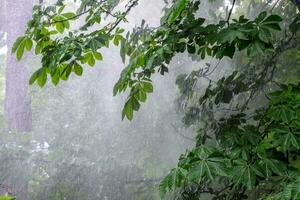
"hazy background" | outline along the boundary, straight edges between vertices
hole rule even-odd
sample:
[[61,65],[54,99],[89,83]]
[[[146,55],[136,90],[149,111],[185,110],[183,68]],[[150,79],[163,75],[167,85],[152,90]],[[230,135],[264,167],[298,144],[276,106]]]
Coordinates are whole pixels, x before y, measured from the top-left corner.
[[[32,115],[32,131],[25,133],[9,130],[5,122],[6,118],[4,107],[7,65],[15,65],[15,62],[8,62],[11,56],[7,46],[8,37],[6,33],[1,40],[0,61],[1,70],[0,77],[1,128],[0,139],[0,194],[9,192],[17,196],[19,200],[50,199],[106,199],[110,200],[157,199],[156,185],[171,167],[175,166],[179,156],[194,142],[184,136],[193,138],[194,134],[192,130],[185,129],[181,122],[181,117],[177,110],[176,98],[178,93],[175,83],[176,75],[184,71],[188,60],[187,55],[181,55],[174,59],[170,72],[163,77],[154,77],[155,92],[149,96],[147,102],[135,116],[134,120],[130,122],[121,120],[121,112],[126,98],[126,94],[113,97],[112,89],[124,65],[121,61],[118,48],[114,47],[100,51],[104,57],[104,61],[98,63],[92,68],[85,66],[83,76],[79,77],[72,75],[67,82],[62,82],[56,87],[49,83],[42,89],[35,85],[29,87],[26,98],[30,103]],[[140,5],[132,10],[128,18],[129,23],[123,26],[130,31],[135,25],[140,25],[142,18],[151,26],[158,26],[163,7],[165,3],[160,0],[153,1],[141,0]],[[40,66],[40,59],[28,53],[24,61],[11,67],[26,70],[25,76],[27,82],[31,73]],[[13,36],[20,35],[24,32],[24,23],[19,22],[18,27],[14,24]],[[17,6],[14,12],[19,13],[24,12],[24,6]],[[2,28],[9,29],[7,23],[2,22]],[[7,15],[13,12],[2,11],[1,15]],[[19,81],[13,72],[14,81]],[[19,88],[14,88],[14,92],[18,92]],[[8,20],[12,16],[6,16]]]
[[[49,83],[42,89],[35,85],[27,87],[30,74],[40,67],[40,59],[29,52],[23,62],[16,62],[14,55],[10,55],[10,48],[16,37],[23,34],[26,21],[30,17],[32,4],[32,0],[0,0],[0,195],[8,192],[16,196],[18,200],[158,200],[157,184],[177,162],[179,155],[194,144],[195,131],[193,127],[185,128],[182,122],[184,102],[178,106],[179,91],[175,83],[177,75],[206,67],[206,63],[214,66],[219,62],[214,59],[208,58],[200,62],[196,57],[192,58],[186,53],[176,55],[169,66],[169,73],[164,76],[157,75],[153,76],[154,88],[154,93],[148,96],[147,101],[135,115],[133,121],[121,120],[121,112],[127,97],[126,93],[113,97],[112,90],[124,66],[119,55],[119,48],[112,46],[108,49],[101,49],[104,59],[93,67],[85,66],[82,78],[72,74],[67,82],[61,82],[56,87]],[[144,18],[149,26],[158,27],[165,3],[163,0],[140,0],[140,4],[132,10],[128,17],[129,24],[121,24],[126,30],[130,30],[141,23]],[[204,0],[201,5],[198,15],[208,19],[206,23],[214,23],[221,19],[226,19],[226,14],[231,5],[231,1],[211,0]],[[243,0],[237,2],[237,6],[233,11],[233,17],[245,12],[251,19],[264,8],[268,1]],[[233,60],[224,58],[210,77],[215,80],[235,69],[235,62],[243,62],[237,58]],[[16,131],[8,126],[7,122],[13,120],[13,126],[22,126],[31,131]],[[196,89],[200,91],[206,88],[208,81],[204,79],[197,82]],[[7,108],[14,111],[12,116],[7,114]],[[44,1],[49,4],[54,1]],[[73,23],[73,27],[79,26]]]

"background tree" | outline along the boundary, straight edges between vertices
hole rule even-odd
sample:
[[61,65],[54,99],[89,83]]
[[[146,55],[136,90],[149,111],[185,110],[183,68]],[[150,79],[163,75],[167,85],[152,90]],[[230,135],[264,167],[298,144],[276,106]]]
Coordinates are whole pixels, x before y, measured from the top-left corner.
[[[32,128],[32,120],[31,111],[30,100],[28,96],[28,86],[27,82],[28,76],[27,70],[25,66],[26,64],[26,60],[19,62],[17,60],[11,53],[8,53],[6,65],[6,93],[5,104],[6,118],[8,125],[9,129],[18,131],[19,132],[29,132]],[[7,39],[6,41],[8,49],[11,49],[16,38],[20,36],[24,32],[26,24],[30,17],[33,4],[33,0],[25,1],[18,0],[16,1],[4,1],[4,7],[5,13],[4,17],[5,23],[4,22],[5,31],[7,34]]]

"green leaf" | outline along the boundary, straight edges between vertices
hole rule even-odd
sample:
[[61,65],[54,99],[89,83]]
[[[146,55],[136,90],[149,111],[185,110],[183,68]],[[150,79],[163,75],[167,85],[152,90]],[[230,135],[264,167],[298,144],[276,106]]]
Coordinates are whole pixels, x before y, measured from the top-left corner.
[[177,168],[172,169],[168,175],[160,182],[159,188],[159,192],[160,196],[162,199],[164,198],[167,191],[174,190],[180,186],[183,180],[187,173],[188,172],[184,169],[180,167],[175,167]]
[[256,19],[257,22],[261,22],[262,21],[266,18],[267,14],[267,13],[268,12],[264,11],[263,12],[262,11]]
[[24,36],[22,37],[18,37],[14,44],[13,43],[12,52],[15,53],[16,52],[20,45],[23,41],[23,40],[27,38]]
[[138,111],[140,107],[140,103],[138,102],[136,98],[132,97],[131,99],[132,103],[132,106],[134,111]]
[[113,41],[114,45],[118,46],[121,40],[122,40],[122,36],[121,35],[117,35],[115,36]]
[[254,165],[246,164],[248,163],[242,160],[238,160],[237,162],[236,160],[237,165],[235,165],[230,173],[232,180],[236,185],[242,185],[246,187],[250,190],[254,187],[256,182],[256,178],[257,172],[262,173],[257,169],[256,169]]
[[96,39],[91,39],[89,43],[89,45],[93,52],[97,52],[97,50],[103,45]]
[[293,117],[294,113],[294,111],[290,109],[290,108],[285,105],[278,105],[273,108],[269,109],[269,113],[268,113],[271,118],[276,121],[281,121],[287,124],[289,124],[291,121]]
[[64,21],[63,23],[62,21],[64,28],[69,29],[70,27],[70,23],[68,21]]
[[61,12],[62,14],[63,9],[64,11],[65,5],[62,5],[58,10],[59,15]]
[[87,53],[81,58],[81,62],[84,63],[88,63],[92,68],[95,64],[95,61],[94,56],[96,53],[96,57],[100,59],[101,59],[102,54],[101,56],[100,53],[95,52],[94,55],[92,52],[89,52]]
[[257,41],[255,41],[248,46],[247,51],[247,55],[250,56],[262,55],[264,54],[264,50],[265,50],[264,44],[259,41],[255,40]]
[[16,53],[17,60],[21,60],[22,57],[24,53],[25,48],[29,51],[30,51],[33,45],[33,43],[31,39],[25,36],[23,37],[19,37],[14,44],[12,48],[12,52],[15,53]]
[[140,101],[143,102],[145,102],[147,98],[147,94],[141,90],[140,90],[138,94],[140,94],[138,96]]
[[0,200],[16,200],[16,198],[8,195],[7,194],[3,196],[0,196]]
[[22,56],[23,56],[25,47],[25,44],[24,39],[20,44],[18,48],[16,56],[17,56],[17,60],[21,60]]
[[51,79],[52,83],[56,86],[59,82],[60,78],[60,69],[59,68],[55,68],[51,73]]
[[35,48],[35,54],[37,55],[41,53],[43,41],[39,41],[41,42],[38,42]]
[[232,30],[228,29],[224,31],[225,32],[220,33],[220,41],[223,42],[227,42],[231,43],[237,39],[246,40],[248,40],[247,36],[242,32],[237,30]]
[[167,23],[170,24],[172,24],[180,15],[184,9],[186,5],[188,2],[188,0],[176,0],[172,7],[170,8],[166,14]]
[[63,33],[65,28],[64,23],[60,22],[57,22],[55,25],[56,28],[58,32]]
[[261,159],[263,160],[259,161],[259,165],[263,172],[266,177],[270,177],[274,174],[272,173],[279,175],[283,175],[284,169],[285,171],[283,163],[280,162],[280,161],[273,159]]
[[70,74],[71,74],[73,67],[73,63],[69,63],[69,64],[64,63],[60,65],[61,69],[61,78],[62,80],[66,80],[68,79]]
[[259,32],[259,36],[260,40],[261,40],[266,43],[267,43],[271,42],[272,38],[272,36],[271,32],[267,29],[262,27]]
[[63,16],[67,19],[73,18],[77,15],[75,13],[69,12],[67,13],[63,13],[62,16]]
[[38,79],[37,80],[39,86],[42,87],[46,84],[47,78],[47,74],[46,69],[44,66],[41,70],[41,74],[40,72]]
[[283,146],[284,150],[291,149],[294,147],[294,148],[298,150],[299,148],[300,150],[299,140],[293,133],[289,132],[289,133],[285,135]]
[[153,91],[153,87],[152,83],[148,82],[143,82],[142,85],[143,90],[148,93],[152,93]]
[[81,76],[83,73],[83,69],[81,65],[79,65],[76,61],[74,65],[73,68],[74,66],[74,71],[76,75]]
[[133,118],[133,108],[132,101],[130,98],[126,103],[123,110],[122,115],[122,119],[124,119],[125,115],[130,122]]
[[95,59],[99,60],[103,60],[103,58],[102,54],[98,52],[94,52],[93,54]]
[[281,22],[283,20],[281,16],[277,15],[270,15],[270,16],[266,18],[263,22],[264,24],[268,23]]
[[95,64],[95,60],[92,56],[88,61],[88,63],[92,68]]
[[212,181],[214,180],[216,176],[226,176],[227,174],[224,163],[226,158],[221,154],[215,150],[211,148],[209,148],[205,146],[201,146],[199,147],[193,151],[197,157],[198,161],[191,163],[191,167],[189,171],[188,172],[188,177],[190,181],[195,181],[199,183],[204,179],[202,178],[207,178]]
[[116,96],[119,91],[120,83],[120,81],[119,81],[114,85],[113,90],[113,96]]
[[126,48],[126,43],[125,39],[123,39],[121,40],[120,55],[122,59],[122,62],[125,63],[126,56],[127,46]]
[[33,45],[33,43],[31,39],[30,38],[26,38],[25,42],[25,46],[28,52],[29,51],[30,51]]
[[38,78],[41,72],[41,69],[40,69],[36,71],[31,75],[30,81],[29,79],[29,84],[32,85]]
[[169,185],[169,181],[170,183],[169,178],[171,176],[168,176],[166,177],[160,182],[159,187],[159,195],[161,199],[164,199],[167,192]]

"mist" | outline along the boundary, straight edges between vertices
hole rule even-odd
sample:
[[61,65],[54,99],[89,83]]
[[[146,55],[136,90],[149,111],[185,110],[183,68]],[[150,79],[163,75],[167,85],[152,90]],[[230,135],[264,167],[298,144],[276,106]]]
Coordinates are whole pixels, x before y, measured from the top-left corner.
[[[189,126],[183,121],[188,109],[199,103],[199,97],[203,95],[209,84],[217,84],[219,79],[230,74],[249,61],[257,65],[243,52],[236,52],[233,58],[223,56],[221,60],[205,54],[205,59],[200,58],[199,54],[192,55],[187,52],[177,53],[168,66],[168,73],[161,75],[157,73],[152,77],[154,92],[147,96],[147,101],[141,105],[140,111],[134,113],[133,121],[122,120],[122,110],[128,97],[128,91],[113,97],[113,87],[117,82],[124,67],[128,64],[128,59],[123,64],[120,54],[120,48],[110,44],[109,48],[100,48],[103,59],[93,66],[83,65],[83,73],[81,77],[72,72],[67,81],[60,81],[56,87],[49,80],[42,89],[37,84],[29,85],[30,75],[40,68],[42,59],[32,51],[26,53],[21,61],[17,61],[16,56],[10,52],[14,42],[18,36],[24,34],[26,24],[31,16],[34,3],[52,4],[57,1],[1,0],[0,5],[0,146],[0,195],[9,194],[20,200],[159,200],[158,184],[178,162],[180,156],[196,145],[197,133],[202,124],[195,122]],[[254,19],[264,9],[264,5],[273,6],[269,1],[239,1],[233,9],[234,1],[215,1],[207,0],[202,2],[196,16],[205,18],[205,25],[217,23],[222,20],[229,25],[228,10],[232,8],[232,19],[243,14],[250,19]],[[125,29],[125,33],[141,25],[144,20],[148,27],[159,27],[161,18],[171,1],[155,0],[140,0],[138,5],[132,9],[127,17],[127,23],[122,22],[119,26]],[[193,88],[194,96],[190,98],[181,94],[180,87],[177,82],[183,73],[186,81],[194,71],[199,74]],[[214,120],[232,115],[231,109],[241,101],[237,98],[246,98],[246,93],[237,97],[232,97],[233,101],[227,104],[218,105],[210,109],[215,113]],[[74,11],[81,3],[68,0],[67,10]],[[82,25],[83,21],[75,20],[71,25],[71,30],[75,30]],[[122,9],[129,1],[121,0],[115,9]],[[175,192],[168,194],[166,199],[180,199]],[[109,21],[111,16],[107,15],[101,22],[100,27]],[[257,95],[260,103],[265,106],[266,98]],[[202,199],[212,199],[212,195],[203,194]],[[247,68],[242,72],[247,76]],[[249,105],[256,109],[259,105]],[[213,146],[216,140],[212,135]],[[98,30],[96,25],[91,30]],[[246,116],[251,111],[245,111]],[[201,77],[201,73],[206,73]]]
[[[85,66],[83,76],[79,77],[72,75],[69,80],[56,86],[49,83],[42,89],[35,85],[29,87],[27,93],[32,113],[32,130],[26,133],[13,130],[4,123],[6,115],[3,109],[5,93],[5,79],[6,59],[11,58],[10,49],[7,45],[2,45],[0,58],[1,74],[1,116],[0,165],[0,194],[9,192],[20,200],[49,199],[102,199],[107,200],[158,199],[157,185],[160,181],[176,163],[180,154],[193,144],[194,133],[191,129],[184,128],[181,119],[182,115],[178,111],[176,101],[178,90],[175,84],[176,76],[186,70],[182,65],[183,59],[189,60],[186,55],[181,55],[175,58],[168,74],[163,77],[157,75],[153,80],[155,89],[132,122],[121,119],[121,112],[126,98],[126,94],[113,97],[112,90],[124,66],[119,55],[119,49],[114,47],[102,51],[104,60],[96,64],[93,68]],[[150,1],[143,0],[130,14],[128,18],[129,23],[121,25],[128,30],[140,25],[142,19],[146,19],[148,26],[157,27],[165,5],[163,1]],[[29,76],[40,64],[40,59],[32,54],[26,54],[26,60],[20,67],[26,70],[25,76],[28,81]],[[17,33],[22,34],[23,28]]]

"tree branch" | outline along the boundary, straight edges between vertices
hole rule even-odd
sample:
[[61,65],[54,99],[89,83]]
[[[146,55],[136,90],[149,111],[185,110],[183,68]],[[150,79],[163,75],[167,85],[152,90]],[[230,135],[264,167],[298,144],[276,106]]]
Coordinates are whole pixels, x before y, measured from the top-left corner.
[[[71,20],[75,19],[87,13],[91,10],[92,10],[92,6],[91,8],[85,11],[74,16],[63,20],[53,21],[49,23],[49,25],[56,24],[56,23],[60,23]],[[52,18],[54,17],[53,15]]]
[[123,15],[125,16],[119,18],[112,26],[108,31],[108,34],[112,32],[119,24],[131,10],[131,9],[137,5],[139,0],[133,0],[129,1],[132,2],[128,7],[126,11],[125,11]]
[[233,0],[232,6],[230,10],[229,11],[229,12],[226,22],[229,27],[229,23],[232,13],[233,9],[235,5],[236,0]]

